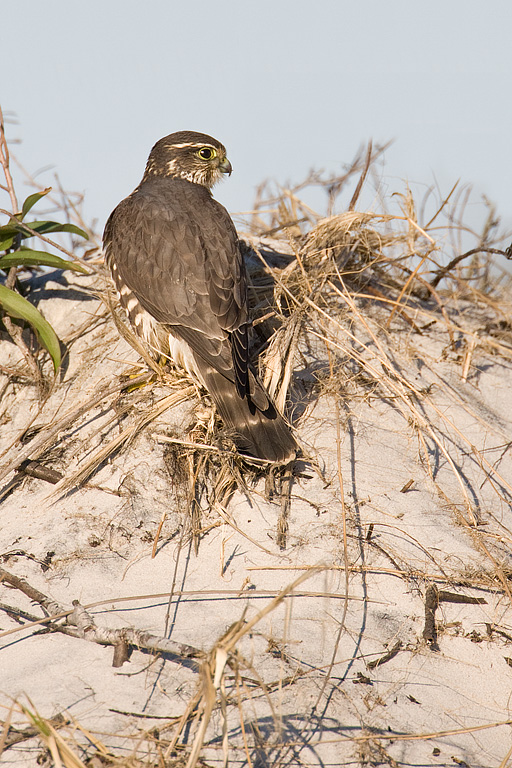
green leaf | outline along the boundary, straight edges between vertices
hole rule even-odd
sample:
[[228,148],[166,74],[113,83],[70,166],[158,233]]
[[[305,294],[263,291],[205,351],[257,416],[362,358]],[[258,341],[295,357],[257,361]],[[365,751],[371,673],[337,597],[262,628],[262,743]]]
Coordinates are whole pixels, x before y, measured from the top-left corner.
[[67,269],[85,274],[87,274],[87,270],[78,263],[64,259],[55,255],[42,251],[38,251],[26,248],[22,248],[12,253],[0,257],[0,269],[6,270],[13,266],[46,266],[58,269]]
[[[69,223],[63,224],[51,221],[37,221],[28,223],[24,225],[16,222],[13,217],[10,223],[0,227],[0,251],[6,250],[12,247],[17,235],[23,240],[35,236],[36,233],[43,234],[55,232],[67,232],[88,239],[87,233],[75,225]],[[27,231],[24,226],[34,230],[33,232]]]
[[0,228],[0,251],[4,251],[9,249],[13,246],[14,242],[14,235],[6,235],[8,234],[1,231],[5,228]]
[[50,192],[52,188],[48,187],[42,191],[32,194],[26,198],[22,207],[21,218],[22,220],[31,209],[39,200]]
[[52,359],[55,371],[57,371],[61,361],[60,345],[58,337],[52,327],[38,310],[28,301],[16,292],[0,284],[0,305],[10,316],[21,319],[26,320],[34,329],[42,346],[48,351]]
[[[58,222],[50,221],[36,221],[27,223],[26,226],[38,233],[43,234],[55,232],[66,232],[78,235],[85,239],[89,239],[86,232],[73,224],[67,223],[63,224]],[[22,235],[24,238],[34,236],[19,227],[18,226],[17,231],[22,231]]]
[[9,223],[0,227],[0,251],[6,250],[12,247],[14,243],[15,238],[19,235],[19,229],[14,222],[14,217]]

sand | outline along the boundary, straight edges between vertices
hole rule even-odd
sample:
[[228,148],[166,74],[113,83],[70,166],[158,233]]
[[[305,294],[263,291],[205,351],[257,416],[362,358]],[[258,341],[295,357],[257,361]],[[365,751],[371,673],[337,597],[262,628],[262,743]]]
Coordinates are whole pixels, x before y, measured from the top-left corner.
[[[510,601],[512,456],[512,344],[492,330],[508,305],[506,296],[499,312],[466,296],[446,300],[445,311],[454,328],[452,345],[440,312],[421,334],[399,315],[385,332],[382,309],[363,299],[356,302],[367,325],[347,313],[323,317],[294,359],[294,392],[304,411],[296,426],[304,457],[295,464],[285,548],[280,548],[277,528],[282,509],[280,499],[268,500],[263,477],[236,491],[223,509],[209,493],[201,498],[200,537],[194,541],[186,497],[169,460],[169,438],[191,440],[190,426],[208,409],[207,397],[197,391],[137,430],[142,418],[163,399],[191,385],[173,378],[109,395],[67,424],[63,417],[129,372],[143,372],[138,354],[120,336],[98,293],[102,278],[57,272],[32,278],[30,296],[69,347],[59,379],[42,407],[35,386],[0,373],[1,567],[55,601],[65,611],[96,604],[81,623],[84,639],[30,625],[28,615],[43,619],[43,609],[6,581],[2,586],[0,687],[4,721],[14,701],[7,744],[31,724],[26,709],[47,720],[62,715],[55,732],[86,765],[185,765],[196,748],[204,765],[283,766],[396,765],[496,767],[509,765],[511,754],[512,613]],[[176,643],[165,655],[134,647],[123,665],[113,668],[114,648],[90,640],[122,637],[122,629]],[[0,755],[2,766],[54,765],[42,739],[28,732]],[[131,427],[134,434],[84,479],[65,485],[97,451]],[[56,485],[13,471],[24,456],[60,472],[66,480]],[[2,366],[22,366],[17,349],[3,336],[0,357]],[[433,625],[425,632],[425,595],[441,597]],[[63,424],[39,456],[44,434],[61,419]],[[179,643],[194,647],[199,655],[176,655]],[[427,322],[419,309],[408,311],[418,328]],[[476,340],[468,363],[468,338]]]

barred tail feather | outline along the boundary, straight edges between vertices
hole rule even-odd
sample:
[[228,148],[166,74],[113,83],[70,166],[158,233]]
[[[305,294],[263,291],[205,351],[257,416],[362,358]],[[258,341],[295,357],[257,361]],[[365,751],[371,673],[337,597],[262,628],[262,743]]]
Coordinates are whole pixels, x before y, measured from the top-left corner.
[[[238,394],[235,383],[204,362],[196,359],[204,385],[209,392],[226,427],[233,430],[235,442],[240,451],[259,458],[281,463],[286,463],[295,457],[297,450],[297,444],[291,433],[290,428],[271,402],[262,385],[253,373],[249,372],[251,389],[254,393],[254,399],[249,397],[243,398]],[[260,405],[265,404],[265,409],[256,406],[254,400]]]

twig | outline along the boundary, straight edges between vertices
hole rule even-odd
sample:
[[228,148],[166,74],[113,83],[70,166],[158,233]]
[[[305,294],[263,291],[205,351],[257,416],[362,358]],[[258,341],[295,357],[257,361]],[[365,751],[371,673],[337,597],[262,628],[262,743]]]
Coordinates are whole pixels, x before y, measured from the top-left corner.
[[[32,739],[41,735],[40,729],[35,726],[29,726],[23,729],[19,729],[13,726],[8,726],[3,744],[3,749],[6,750],[15,745],[23,742],[27,740]],[[69,724],[69,720],[59,713],[49,720],[45,722],[55,729],[63,727]]]
[[[10,171],[9,164],[9,152],[4,129],[4,119],[2,110],[0,105],[0,162],[2,166],[6,180],[7,188],[10,197],[13,213],[18,213],[19,211],[18,204]],[[8,213],[7,215],[12,215]]]
[[[98,627],[91,615],[77,600],[73,601],[74,610],[66,612],[63,607],[22,579],[0,567],[0,581],[7,583],[16,588],[32,600],[36,602],[49,614],[47,618],[52,622],[50,629],[64,634],[104,645],[110,645],[114,647],[114,666],[119,666],[127,659],[126,646],[137,648],[156,653],[169,654],[188,659],[199,658],[205,656],[203,652],[191,646],[166,639],[141,630],[136,630],[131,628],[111,629]],[[53,624],[54,620],[60,619],[66,615],[68,623],[63,625]]]
[[0,581],[7,583],[22,592],[28,597],[39,604],[50,616],[63,614],[64,610],[60,605],[29,584],[23,579],[14,575],[0,567]]
[[400,650],[402,646],[402,641],[398,640],[392,648],[386,653],[382,656],[377,659],[367,662],[367,669],[373,669],[387,662],[396,656]]
[[498,249],[486,247],[477,247],[457,256],[449,262],[446,266],[441,268],[430,282],[431,287],[436,288],[440,281],[460,262],[467,257],[480,253],[488,253],[500,255],[510,258],[509,252],[511,251],[512,247],[511,245],[510,248],[505,251]]
[[479,598],[453,593],[443,590],[439,590],[435,584],[427,587],[425,594],[425,623],[422,636],[433,650],[438,650],[437,641],[437,632],[435,620],[435,614],[440,602],[444,602],[470,604],[485,604],[488,602],[483,598]]
[[439,590],[438,594],[438,598],[439,602],[446,602],[460,604],[487,604],[487,602],[484,598],[480,598],[448,592],[443,590]]
[[348,207],[348,211],[354,210],[369,169],[372,161],[372,143],[371,139],[368,143],[366,158],[364,167],[357,185],[351,200]]
[[56,484],[62,479],[63,475],[59,472],[48,467],[38,461],[25,461],[20,466],[17,471],[33,478],[40,479],[52,484]]
[[425,595],[425,623],[423,631],[423,637],[433,650],[438,650],[437,641],[437,632],[435,620],[435,614],[439,604],[439,591],[436,585],[431,585],[427,587]]
[[114,653],[113,666],[120,666],[128,657],[124,650],[126,646],[155,653],[171,654],[185,659],[204,658],[204,652],[192,646],[163,638],[142,630],[137,630],[130,628],[110,629],[97,626],[90,613],[76,600],[73,603],[74,609],[68,620],[68,624],[57,629],[63,633],[92,642],[114,647]]

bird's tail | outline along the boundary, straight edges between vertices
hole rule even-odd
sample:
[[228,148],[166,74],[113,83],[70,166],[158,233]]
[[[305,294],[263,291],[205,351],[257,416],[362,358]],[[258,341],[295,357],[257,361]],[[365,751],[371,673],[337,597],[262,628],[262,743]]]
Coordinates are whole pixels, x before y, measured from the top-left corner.
[[289,426],[275,407],[260,381],[250,370],[250,385],[251,395],[244,398],[240,397],[233,381],[202,361],[200,368],[202,381],[213,398],[216,407],[226,427],[234,432],[233,438],[240,451],[259,458],[281,463],[287,463],[295,457],[298,447]]

